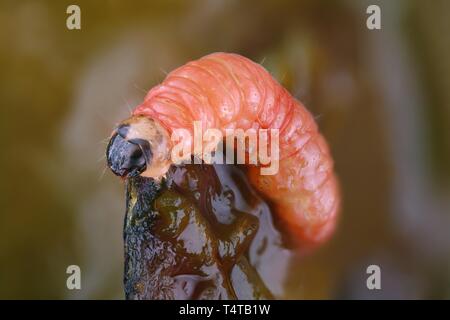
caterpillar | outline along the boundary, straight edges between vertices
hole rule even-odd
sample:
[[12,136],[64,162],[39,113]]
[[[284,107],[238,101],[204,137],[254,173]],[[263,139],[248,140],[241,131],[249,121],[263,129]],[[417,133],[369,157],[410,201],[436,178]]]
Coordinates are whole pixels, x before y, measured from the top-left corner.
[[[199,122],[203,128],[218,128],[225,136],[230,129],[278,130],[279,169],[273,175],[262,175],[260,171],[261,164],[248,165],[247,175],[252,185],[271,202],[278,218],[283,220],[301,248],[308,249],[326,241],[335,230],[340,204],[340,192],[328,144],[320,133],[311,113],[283,87],[260,65],[240,55],[228,53],[213,53],[179,67],[167,75],[163,82],[150,90],[142,103],[135,108],[131,117],[120,123],[114,132],[108,154],[115,153],[115,158],[108,156],[108,164],[114,173],[123,177],[139,175],[156,179],[162,178],[173,163],[171,152],[174,146],[172,135],[179,130],[193,136],[193,122]],[[192,147],[192,139],[184,139],[182,143],[189,151]],[[208,150],[215,151],[214,146]]]

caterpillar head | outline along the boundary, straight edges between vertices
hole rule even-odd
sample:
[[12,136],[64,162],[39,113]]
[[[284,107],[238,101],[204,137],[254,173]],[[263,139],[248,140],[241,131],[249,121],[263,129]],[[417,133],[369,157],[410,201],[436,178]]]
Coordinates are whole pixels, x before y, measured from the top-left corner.
[[146,117],[137,115],[125,120],[121,122],[113,132],[106,151],[107,163],[113,173],[123,178],[133,177],[139,175],[146,177],[150,177],[158,180],[162,178],[168,170],[170,166],[170,138],[166,129],[154,120]]

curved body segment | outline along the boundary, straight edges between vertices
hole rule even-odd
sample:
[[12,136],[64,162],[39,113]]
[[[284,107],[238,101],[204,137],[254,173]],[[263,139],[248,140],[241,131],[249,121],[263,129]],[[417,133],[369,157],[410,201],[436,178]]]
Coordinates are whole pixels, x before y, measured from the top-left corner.
[[192,121],[201,121],[203,128],[236,129],[279,129],[279,147],[280,162],[278,174],[273,175],[261,175],[257,167],[253,166],[249,167],[249,178],[259,191],[272,201],[279,217],[286,221],[301,244],[313,244],[323,242],[333,231],[338,213],[340,200],[337,180],[333,171],[333,163],[327,143],[319,132],[313,117],[299,101],[295,99],[261,66],[244,57],[234,54],[216,53],[188,63],[170,73],[162,83],[149,91],[143,103],[134,110],[134,115],[142,115],[156,120],[171,133],[176,129],[184,129],[192,131]]

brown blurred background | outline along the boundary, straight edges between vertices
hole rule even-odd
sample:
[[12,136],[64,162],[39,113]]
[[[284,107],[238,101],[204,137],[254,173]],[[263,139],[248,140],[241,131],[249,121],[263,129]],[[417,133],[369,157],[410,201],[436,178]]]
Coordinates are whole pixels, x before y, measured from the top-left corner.
[[[122,277],[123,263],[122,226],[125,207],[123,185],[109,172],[105,172],[104,150],[107,139],[114,125],[129,114],[130,110],[142,100],[147,90],[162,80],[167,72],[188,61],[216,51],[237,52],[261,63],[312,111],[331,146],[344,195],[342,215],[337,233],[329,243],[309,257],[292,261],[290,271],[284,275],[282,298],[450,298],[450,39],[450,1],[287,1],[245,1],[229,0],[193,1],[2,1],[0,5],[0,105],[1,154],[0,211],[0,298],[123,298]],[[366,287],[366,267],[371,264],[380,265],[382,273],[382,291],[369,291]],[[66,266],[78,264],[82,271],[82,291],[69,291],[66,287]],[[69,31],[66,27],[66,7],[77,3],[81,8],[82,30]],[[382,30],[369,31],[366,26],[368,4],[381,5]]]

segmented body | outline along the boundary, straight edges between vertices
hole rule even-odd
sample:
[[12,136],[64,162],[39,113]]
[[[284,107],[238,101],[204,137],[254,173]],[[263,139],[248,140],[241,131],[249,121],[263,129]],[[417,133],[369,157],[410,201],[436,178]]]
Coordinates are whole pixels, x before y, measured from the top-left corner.
[[334,229],[339,208],[340,200],[338,183],[333,169],[333,162],[327,143],[321,134],[310,112],[271,76],[263,67],[240,55],[224,53],[214,53],[195,61],[190,62],[171,72],[162,83],[149,91],[143,103],[134,110],[133,115],[143,115],[159,121],[169,132],[183,128],[191,131],[193,121],[201,121],[203,128],[234,129],[278,129],[280,138],[279,145],[280,162],[278,174],[272,175],[262,175],[256,166],[249,166],[248,177],[260,192],[270,199],[278,216],[284,220],[301,245],[307,247],[322,242],[329,237]]

